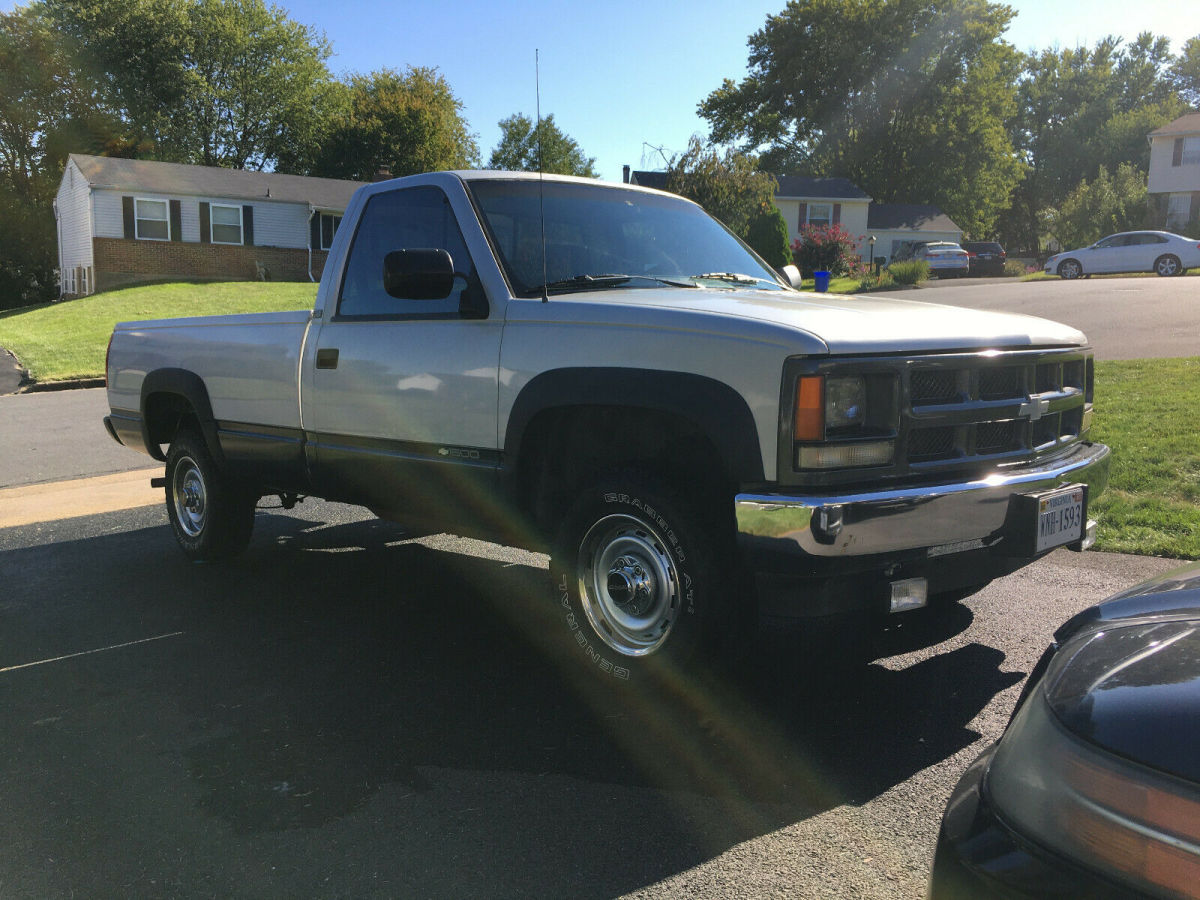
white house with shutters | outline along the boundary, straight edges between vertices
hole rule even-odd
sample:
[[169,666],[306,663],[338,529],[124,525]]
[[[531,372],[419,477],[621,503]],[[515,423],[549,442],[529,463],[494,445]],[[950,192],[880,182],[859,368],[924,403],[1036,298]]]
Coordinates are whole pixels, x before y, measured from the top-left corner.
[[1151,149],[1148,185],[1152,226],[1173,232],[1200,233],[1200,112],[1192,112],[1148,134]]
[[54,203],[59,251],[60,295],[70,297],[130,284],[169,280],[318,280],[341,217],[359,182],[159,162],[71,154]]

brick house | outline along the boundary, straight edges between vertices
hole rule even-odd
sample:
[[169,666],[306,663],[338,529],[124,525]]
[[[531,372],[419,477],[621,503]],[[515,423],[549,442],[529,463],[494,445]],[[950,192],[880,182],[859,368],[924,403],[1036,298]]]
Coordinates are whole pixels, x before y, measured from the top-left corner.
[[70,154],[54,205],[59,249],[60,295],[74,297],[129,284],[178,280],[318,280],[341,217],[359,182],[159,162]]
[[[874,256],[890,261],[892,257],[905,251],[915,243],[925,241],[945,241],[960,243],[964,233],[951,219],[933,205],[877,203],[864,191],[848,179],[835,177],[786,176],[776,176],[778,187],[774,200],[788,226],[790,242],[799,239],[802,226],[840,224],[858,243],[858,254],[866,261],[871,254],[870,236],[875,236]],[[659,171],[627,171],[625,178],[627,182],[661,190],[666,190],[667,173]]]
[[1190,228],[1194,231],[1200,222],[1200,112],[1191,112],[1148,134],[1151,152],[1148,185],[1151,227],[1180,232]]

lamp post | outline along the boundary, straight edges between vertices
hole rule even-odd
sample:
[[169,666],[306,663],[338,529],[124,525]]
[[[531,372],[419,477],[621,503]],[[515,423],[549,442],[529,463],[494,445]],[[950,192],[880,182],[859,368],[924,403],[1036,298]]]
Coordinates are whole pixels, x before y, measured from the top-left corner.
[[873,269],[876,269],[876,274],[879,274],[876,264],[874,251],[874,247],[877,239],[875,235],[871,234],[868,239],[870,258],[870,264]]

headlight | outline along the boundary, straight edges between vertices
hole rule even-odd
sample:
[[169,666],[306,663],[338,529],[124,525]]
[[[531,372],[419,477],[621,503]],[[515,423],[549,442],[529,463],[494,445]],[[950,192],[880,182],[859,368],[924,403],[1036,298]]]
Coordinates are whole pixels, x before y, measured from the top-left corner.
[[833,469],[889,465],[894,458],[896,419],[896,378],[890,374],[854,375],[831,375],[801,375],[796,382],[793,418],[794,463],[798,469]]
[[827,431],[862,425],[865,421],[866,388],[864,379],[860,377],[831,377],[826,380],[825,401],[825,424]]
[[[1040,687],[1019,711],[1002,740],[987,775],[987,792],[992,803],[1009,825],[1043,845],[1123,883],[1131,883],[1142,893],[1195,896],[1200,880],[1200,791],[1193,785],[1092,747],[1067,730],[1052,711],[1046,691]],[[1076,665],[1080,679],[1095,679],[1085,665]],[[1054,664],[1043,685],[1053,682]],[[1070,653],[1075,662],[1084,654]]]

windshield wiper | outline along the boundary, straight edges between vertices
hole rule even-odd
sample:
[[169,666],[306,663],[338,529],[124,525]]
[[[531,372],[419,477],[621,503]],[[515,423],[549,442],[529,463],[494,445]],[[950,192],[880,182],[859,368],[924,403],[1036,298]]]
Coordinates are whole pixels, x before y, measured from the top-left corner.
[[727,281],[738,284],[756,284],[760,282],[773,283],[767,279],[759,278],[739,273],[725,272],[714,272],[689,276],[694,279],[703,279]]
[[550,291],[593,290],[624,286],[632,280],[648,281],[675,287],[696,288],[694,283],[657,276],[630,274],[613,274],[580,274],[570,278],[553,281],[533,290],[539,291]]

